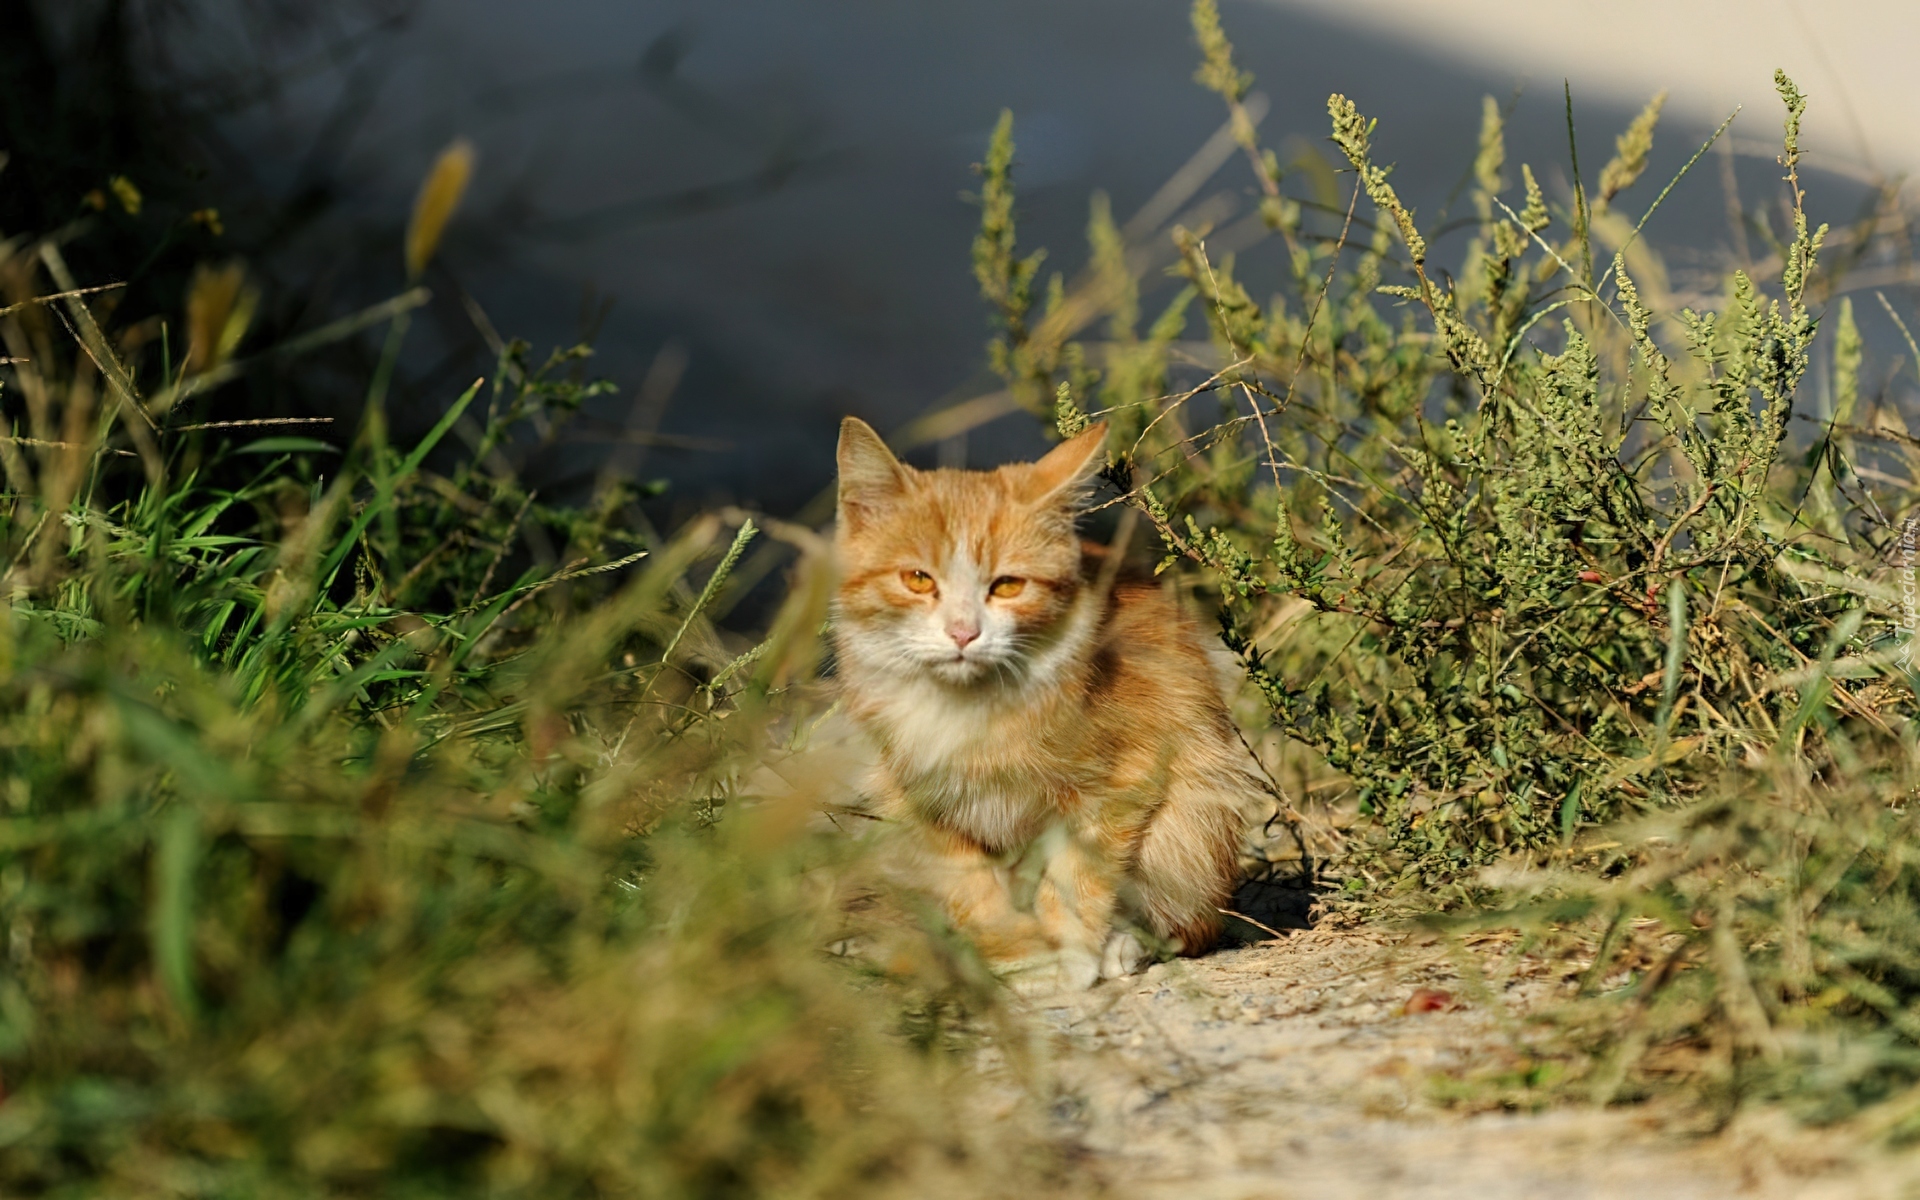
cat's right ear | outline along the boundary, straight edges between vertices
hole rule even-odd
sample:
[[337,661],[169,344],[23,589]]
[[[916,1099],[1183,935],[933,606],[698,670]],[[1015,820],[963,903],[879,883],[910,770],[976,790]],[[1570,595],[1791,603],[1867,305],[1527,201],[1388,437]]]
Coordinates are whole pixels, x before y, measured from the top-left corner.
[[1057,505],[1074,512],[1089,489],[1094,477],[1106,463],[1104,451],[1107,429],[1105,422],[1098,422],[1055,447],[1039,460],[1026,468],[1028,497],[1034,504]]
[[899,498],[907,487],[907,471],[868,424],[855,417],[846,417],[842,422],[837,452],[838,476],[838,506],[841,523],[848,528],[855,527],[876,510]]

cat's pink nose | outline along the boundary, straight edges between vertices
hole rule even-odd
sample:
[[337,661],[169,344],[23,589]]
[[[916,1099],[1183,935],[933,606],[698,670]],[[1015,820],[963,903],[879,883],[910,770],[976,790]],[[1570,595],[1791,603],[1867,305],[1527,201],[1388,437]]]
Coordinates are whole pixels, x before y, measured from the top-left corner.
[[980,630],[974,625],[958,622],[947,625],[947,632],[959,650],[963,650],[980,636]]

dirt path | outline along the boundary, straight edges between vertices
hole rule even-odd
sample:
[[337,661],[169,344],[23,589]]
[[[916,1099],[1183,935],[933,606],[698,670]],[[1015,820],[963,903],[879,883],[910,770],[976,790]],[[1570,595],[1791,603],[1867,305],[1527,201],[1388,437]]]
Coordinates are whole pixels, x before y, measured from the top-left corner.
[[[1105,982],[1088,992],[1030,1002],[1034,1028],[1050,1063],[1055,1133],[1083,1152],[1088,1171],[1125,1200],[1713,1200],[1920,1200],[1920,1152],[1899,1159],[1855,1153],[1856,1141],[1804,1128],[1778,1112],[1752,1113],[1711,1137],[1679,1133],[1685,1114],[1646,1108],[1573,1108],[1467,1115],[1438,1101],[1438,1080],[1487,1077],[1523,1065],[1525,1018],[1565,988],[1564,966],[1540,960],[1507,961],[1500,946],[1483,947],[1478,974],[1494,981],[1476,995],[1441,946],[1419,946],[1370,929],[1306,928],[1310,895],[1281,885],[1247,884],[1234,906],[1285,936],[1154,967],[1141,976]],[[866,752],[843,721],[819,726],[807,755],[826,779],[856,779]],[[1297,860],[1301,849],[1280,829],[1253,857],[1273,864]],[[1419,991],[1439,1006],[1408,1005]]]
[[1062,1133],[1085,1150],[1089,1165],[1122,1195],[1187,1200],[1396,1200],[1402,1198],[1683,1200],[1732,1197],[1850,1199],[1920,1195],[1920,1161],[1849,1160],[1813,1134],[1776,1115],[1751,1118],[1712,1138],[1665,1133],[1658,1113],[1629,1109],[1456,1115],[1433,1098],[1436,1075],[1489,1070],[1514,1062],[1518,1018],[1556,985],[1550,965],[1523,966],[1508,983],[1474,1003],[1420,1012],[1468,991],[1437,948],[1399,946],[1367,931],[1312,930],[1190,961],[1162,964],[1140,976],[1034,1005],[1041,1028],[1050,1031],[1059,1090],[1053,1113]]

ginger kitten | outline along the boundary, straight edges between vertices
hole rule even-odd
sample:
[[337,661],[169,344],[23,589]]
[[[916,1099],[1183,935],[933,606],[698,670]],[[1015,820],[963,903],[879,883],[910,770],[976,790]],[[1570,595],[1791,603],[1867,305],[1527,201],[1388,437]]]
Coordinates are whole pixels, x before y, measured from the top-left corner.
[[1200,953],[1214,943],[1235,878],[1244,807],[1255,787],[1208,661],[1201,634],[1157,584],[1121,583],[1101,591],[1084,561],[1074,522],[1090,477],[1103,462],[1104,424],[1095,426],[1036,461],[986,471],[916,470],[899,463],[869,425],[848,417],[841,426],[836,547],[842,573],[833,623],[844,702],[881,752],[876,797],[909,837],[911,883],[930,890],[993,966],[1026,992],[1091,986],[1097,979],[1131,973],[1153,952]]

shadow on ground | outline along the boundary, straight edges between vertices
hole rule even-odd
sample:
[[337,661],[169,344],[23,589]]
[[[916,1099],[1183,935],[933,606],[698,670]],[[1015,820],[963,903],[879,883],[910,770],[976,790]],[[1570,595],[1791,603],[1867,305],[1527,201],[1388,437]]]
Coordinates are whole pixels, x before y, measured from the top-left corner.
[[1311,928],[1315,914],[1313,908],[1321,892],[1309,879],[1288,876],[1277,879],[1250,879],[1242,883],[1234,894],[1221,939],[1221,949],[1235,948],[1273,940],[1282,935]]

